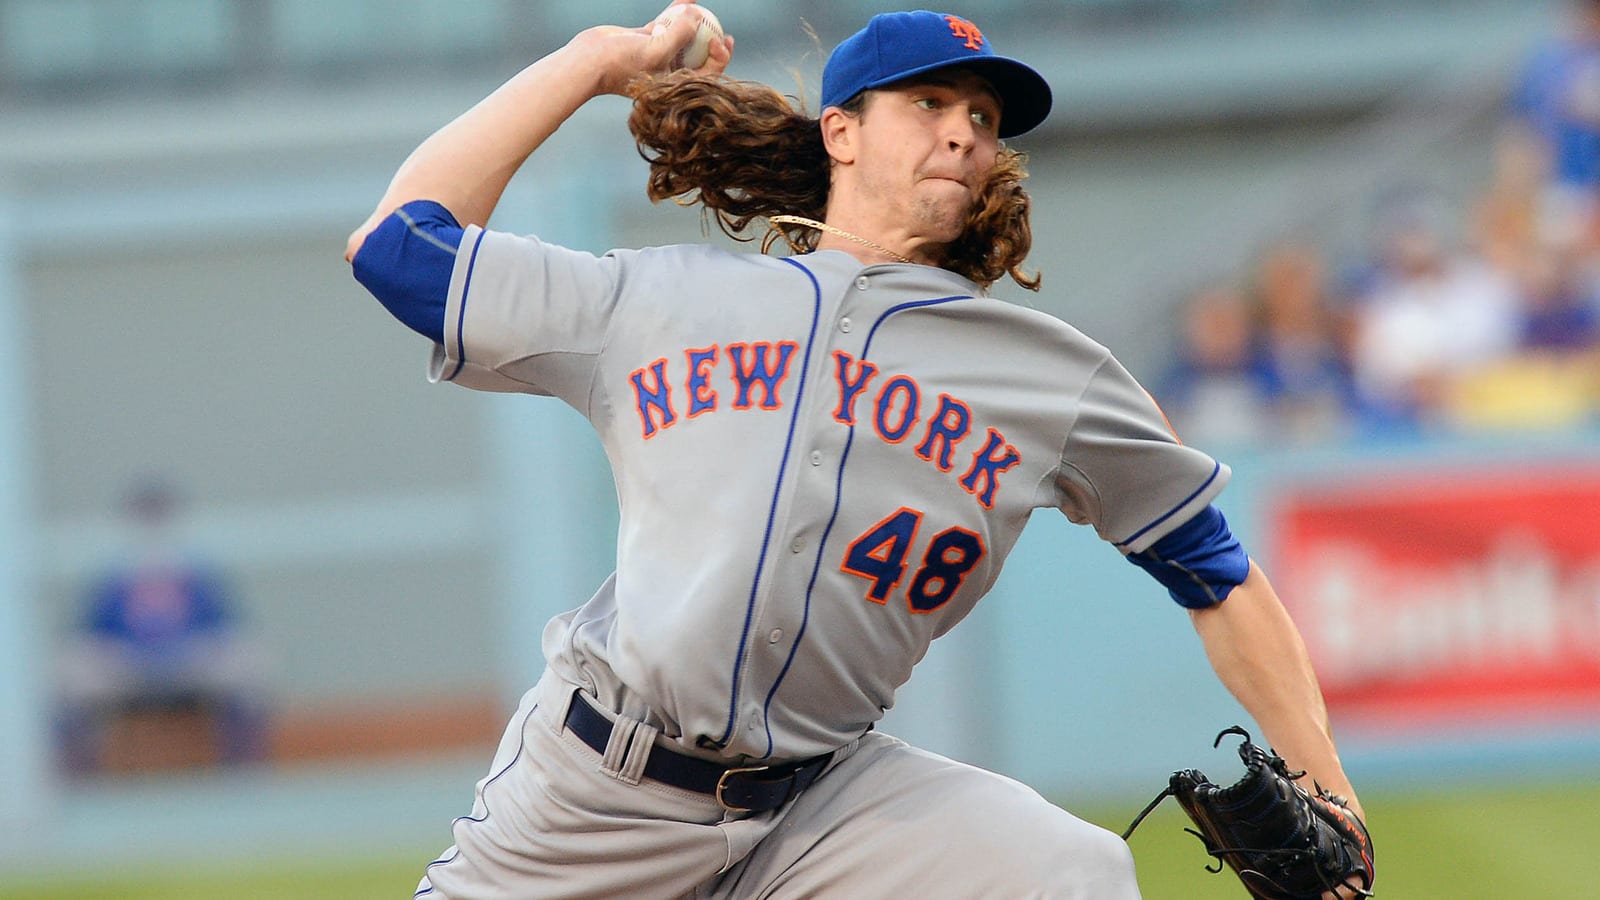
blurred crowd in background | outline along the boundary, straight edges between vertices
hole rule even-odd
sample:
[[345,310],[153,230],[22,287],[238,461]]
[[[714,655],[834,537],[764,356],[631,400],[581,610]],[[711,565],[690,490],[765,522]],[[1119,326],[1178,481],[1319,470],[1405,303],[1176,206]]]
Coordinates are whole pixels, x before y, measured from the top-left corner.
[[1294,443],[1393,434],[1580,428],[1600,420],[1600,53],[1600,0],[1575,3],[1568,30],[1534,51],[1510,91],[1490,177],[1464,202],[1425,185],[1398,185],[1373,203],[1364,246],[1354,253],[1314,240],[1286,240],[1264,250],[1245,273],[1198,287],[1184,302],[1181,343],[1172,368],[1151,386],[1185,440],[1209,443]]

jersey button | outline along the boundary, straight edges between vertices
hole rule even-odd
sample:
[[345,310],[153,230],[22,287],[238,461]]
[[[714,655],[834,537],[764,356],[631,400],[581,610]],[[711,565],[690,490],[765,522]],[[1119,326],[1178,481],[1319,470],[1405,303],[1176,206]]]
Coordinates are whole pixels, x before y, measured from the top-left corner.
[[783,638],[783,632],[781,628],[774,628],[769,633],[768,638],[769,644],[776,644]]
[[852,325],[851,320],[847,317],[840,319],[839,327],[842,332],[849,333],[851,330]]
[[803,551],[805,545],[805,541],[803,537],[796,537],[791,543],[790,547],[792,552],[799,553]]
[[818,450],[813,450],[810,455],[810,461],[813,466],[820,466],[822,462],[823,458],[822,452]]
[[869,288],[870,282],[867,276],[861,275],[855,281],[855,285],[858,290],[866,291]]

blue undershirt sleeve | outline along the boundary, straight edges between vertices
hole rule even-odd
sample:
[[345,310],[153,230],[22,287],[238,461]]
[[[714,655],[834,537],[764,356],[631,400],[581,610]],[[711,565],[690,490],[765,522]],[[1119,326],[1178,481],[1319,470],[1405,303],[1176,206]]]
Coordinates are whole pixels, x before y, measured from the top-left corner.
[[451,276],[464,229],[444,206],[432,201],[420,200],[405,204],[388,216],[368,235],[352,261],[353,275],[394,317],[417,333],[443,344],[445,309]]
[[1142,552],[1128,554],[1127,559],[1148,573],[1164,586],[1179,605],[1192,609],[1204,609],[1221,603],[1235,587],[1244,581],[1249,571],[1249,558],[1229,529],[1225,517],[1215,505],[1210,506]]

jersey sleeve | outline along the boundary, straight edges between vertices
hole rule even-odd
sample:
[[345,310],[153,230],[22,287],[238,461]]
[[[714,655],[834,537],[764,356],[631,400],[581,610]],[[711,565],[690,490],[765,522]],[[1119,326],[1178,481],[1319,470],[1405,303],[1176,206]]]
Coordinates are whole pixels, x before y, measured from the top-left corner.
[[366,238],[351,261],[353,274],[398,321],[436,343],[443,340],[444,304],[463,230],[449,210],[434,201],[419,200],[409,202],[387,216]]
[[1143,551],[1129,553],[1125,558],[1160,582],[1179,605],[1192,609],[1208,608],[1224,601],[1233,588],[1243,583],[1249,574],[1250,559],[1229,529],[1224,514],[1211,504]]
[[1073,422],[1068,432],[1056,481],[1060,508],[1075,523],[1092,525],[1100,536],[1125,554],[1141,552],[1206,508],[1227,483],[1231,471],[1207,454],[1181,444],[1154,400],[1109,352],[1084,387]]
[[484,391],[515,392],[558,396],[584,412],[590,384],[617,302],[621,263],[616,253],[600,257],[526,237],[469,226],[465,231],[451,276],[444,318],[444,341],[434,348],[429,377]]

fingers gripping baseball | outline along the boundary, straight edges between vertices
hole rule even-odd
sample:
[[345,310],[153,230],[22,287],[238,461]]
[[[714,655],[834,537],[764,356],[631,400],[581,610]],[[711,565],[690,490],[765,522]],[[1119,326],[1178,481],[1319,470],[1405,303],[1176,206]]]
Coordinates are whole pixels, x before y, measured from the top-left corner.
[[[663,41],[675,49],[665,66],[669,71],[683,68],[698,70],[716,64],[714,48],[726,51],[715,71],[720,71],[731,55],[731,47],[716,16],[710,10],[691,2],[674,2],[655,19],[650,26],[652,37]],[[687,41],[682,43],[684,31],[688,31]]]
[[710,11],[687,0],[671,4],[649,24],[640,27],[598,26],[579,36],[590,44],[591,52],[602,52],[605,60],[601,91],[605,93],[625,94],[630,83],[639,76],[688,68],[707,73],[719,73],[725,70],[732,57],[733,39],[722,32],[720,25]]

